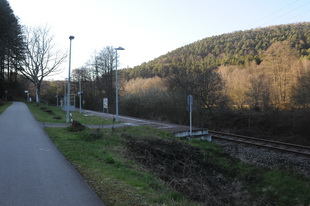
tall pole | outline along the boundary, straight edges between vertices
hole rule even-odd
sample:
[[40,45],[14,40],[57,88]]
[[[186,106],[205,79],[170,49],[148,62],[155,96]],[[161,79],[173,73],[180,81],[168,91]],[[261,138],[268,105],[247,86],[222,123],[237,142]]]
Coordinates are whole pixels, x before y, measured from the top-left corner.
[[67,97],[66,90],[66,84],[67,78],[65,78],[64,88],[64,92],[63,105],[65,109],[67,107],[67,103],[66,98],[67,100],[66,95]]
[[58,106],[58,100],[59,102],[58,97],[58,84],[57,87],[56,98],[57,104],[57,108]]
[[81,69],[79,69],[79,100],[80,114],[82,110],[81,107],[82,109],[81,103],[82,105],[82,98],[80,97],[82,97],[81,82]]
[[115,82],[116,88],[116,116],[115,121],[118,122],[118,78],[117,65],[117,61],[118,63],[117,59],[118,55],[117,51],[120,50],[124,50],[124,48],[120,47],[116,48],[115,47],[116,53],[116,84]]
[[69,112],[70,108],[70,82],[71,66],[71,47],[72,41],[74,38],[74,36],[71,36],[69,37],[70,41],[69,56],[69,65],[68,80],[68,84],[67,99],[67,105],[66,122],[69,123],[70,121],[70,113],[69,115],[70,111]]
[[118,78],[117,63],[117,54],[118,56],[117,52],[117,48],[116,51],[116,81],[115,86],[116,84],[115,88],[116,86],[116,116],[115,121],[118,122]]

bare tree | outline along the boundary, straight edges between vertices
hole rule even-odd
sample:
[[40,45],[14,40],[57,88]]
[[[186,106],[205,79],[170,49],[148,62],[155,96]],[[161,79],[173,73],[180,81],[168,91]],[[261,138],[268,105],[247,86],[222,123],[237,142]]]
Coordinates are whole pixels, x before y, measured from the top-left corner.
[[310,107],[310,93],[309,95],[310,87],[310,61],[305,59],[303,62],[301,75],[297,78],[297,82],[295,86],[294,84],[293,91],[293,100],[295,104],[295,105],[305,107]]
[[247,105],[247,97],[246,93],[249,86],[248,77],[250,74],[249,70],[243,69],[236,66],[221,66],[218,71],[218,72],[225,83],[226,90],[226,94],[229,98],[233,107],[236,107],[240,109]]
[[26,38],[25,41],[26,47],[26,51],[25,58],[22,64],[22,72],[23,76],[29,80],[35,85],[36,91],[36,102],[39,103],[40,101],[40,96],[41,86],[43,79],[52,73],[57,72],[59,67],[64,61],[66,59],[67,55],[56,49],[53,43],[54,37],[50,34],[50,30],[47,26],[41,27],[26,28],[25,34]]
[[252,109],[267,109],[270,105],[270,86],[271,78],[269,77],[265,74],[257,72],[258,73],[253,73],[249,78],[249,86],[247,92],[246,91],[247,101]]
[[96,58],[97,60],[96,73],[97,79],[96,77],[97,82],[97,86],[100,91],[105,91],[105,96],[112,100],[115,94],[114,92],[115,90],[114,83],[113,83],[115,79],[113,74],[114,74],[115,65],[116,59],[116,52],[114,48],[110,46],[108,46],[101,50],[98,54]]
[[291,91],[294,81],[295,76],[293,71],[294,65],[298,60],[297,51],[291,47],[290,42],[286,41],[281,42],[277,42],[271,45],[264,54],[264,58],[262,64],[263,67],[265,67],[266,73],[273,77],[273,81],[272,85],[273,91],[272,96],[274,97],[273,101],[277,104],[282,103],[286,103],[290,101]]
[[192,94],[196,100],[194,103],[202,117],[206,109],[212,115],[214,108],[220,108],[227,103],[227,99],[224,93],[225,84],[223,80],[215,68],[209,68],[205,65],[199,63],[198,59],[195,61],[189,61],[189,59],[184,58],[179,60],[173,69],[173,73],[169,80],[171,85],[174,84],[178,86],[181,91],[187,95]]

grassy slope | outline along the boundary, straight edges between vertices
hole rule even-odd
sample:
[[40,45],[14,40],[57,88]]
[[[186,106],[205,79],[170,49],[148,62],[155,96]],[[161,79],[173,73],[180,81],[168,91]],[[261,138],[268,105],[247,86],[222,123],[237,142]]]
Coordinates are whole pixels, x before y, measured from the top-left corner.
[[186,200],[181,194],[166,186],[162,181],[142,167],[134,161],[127,157],[127,153],[124,146],[126,140],[121,134],[125,133],[130,134],[139,132],[140,134],[147,133],[159,133],[153,129],[133,128],[126,128],[118,129],[114,132],[110,129],[103,130],[103,138],[95,141],[86,141],[82,138],[91,131],[78,132],[74,133],[69,132],[64,128],[46,128],[47,132],[57,146],[79,171],[101,198],[106,205],[159,205],[163,204],[170,205],[197,205],[196,203]]
[[[198,205],[198,203],[185,199],[181,194],[170,188],[146,168],[135,161],[130,156],[126,149],[126,139],[127,135],[131,135],[138,139],[147,136],[158,138],[174,138],[170,134],[146,127],[133,127],[131,128],[120,128],[113,132],[109,129],[102,130],[101,138],[93,141],[85,141],[85,138],[91,131],[72,133],[68,132],[65,128],[48,128],[47,132],[61,151],[76,167],[107,205],[159,205],[163,204],[168,205]],[[192,142],[193,145],[199,147],[204,151],[206,158],[216,164],[227,176],[232,181],[238,180],[244,183],[244,187],[249,191],[254,198],[259,198],[273,205],[301,205],[310,203],[310,192],[309,181],[302,176],[293,174],[288,171],[274,170],[268,170],[261,168],[256,168],[231,159],[215,144],[204,142]]]
[[12,105],[12,102],[1,103],[0,101],[0,114],[2,114],[8,107]]
[[[38,106],[34,103],[30,103],[26,105],[28,106],[28,107],[37,119],[39,121],[44,122],[61,123],[65,123],[66,121],[66,112],[64,111],[59,107],[43,105]],[[112,120],[108,119],[106,119],[94,116],[86,116],[82,113],[76,112],[72,112],[72,115],[73,119],[85,125],[103,125],[112,124]],[[41,108],[45,108],[54,112],[54,115],[49,114],[41,109]],[[52,117],[57,116],[61,117],[61,119],[55,119]]]
[[[111,129],[101,130],[101,133],[97,134],[88,129],[81,132],[70,132],[65,128],[47,128],[46,131],[60,150],[77,169],[101,198],[106,205],[199,205],[199,203],[186,199],[182,194],[169,187],[169,184],[165,183],[147,168],[135,161],[127,150],[126,145],[128,135],[138,138],[150,137],[159,138],[174,138],[171,134],[150,128],[146,127],[130,127],[126,128],[118,128],[113,133]],[[309,180],[301,176],[293,174],[288,171],[274,170],[268,170],[261,168],[256,168],[231,159],[227,154],[224,154],[219,146],[215,144],[206,142],[191,142],[192,145],[202,149],[207,160],[217,164],[217,166],[229,176],[226,177],[232,181],[237,179],[244,183],[244,187],[256,198],[262,199],[266,203],[273,205],[308,205],[310,202],[310,191]],[[34,105],[29,105],[30,109],[40,121],[54,121],[51,116]],[[55,114],[64,116],[64,112],[58,109],[51,107]],[[80,122],[89,123],[89,117],[80,116]],[[56,121],[63,123],[64,119]]]

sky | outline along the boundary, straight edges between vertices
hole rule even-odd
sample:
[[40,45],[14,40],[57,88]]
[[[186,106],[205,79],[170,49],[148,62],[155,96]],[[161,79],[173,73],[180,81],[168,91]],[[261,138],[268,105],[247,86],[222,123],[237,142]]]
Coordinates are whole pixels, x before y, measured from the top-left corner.
[[[31,27],[48,25],[53,36],[56,47],[68,53],[70,44],[69,35],[76,36],[72,43],[71,69],[83,67],[94,53],[108,46],[126,48],[119,52],[119,68],[133,67],[152,60],[173,50],[183,46],[205,38],[231,32],[275,25],[310,21],[310,0],[189,0],[8,0],[15,15],[19,18],[20,24]],[[51,78],[57,80],[64,80],[68,75],[68,60],[60,68],[63,72]]]

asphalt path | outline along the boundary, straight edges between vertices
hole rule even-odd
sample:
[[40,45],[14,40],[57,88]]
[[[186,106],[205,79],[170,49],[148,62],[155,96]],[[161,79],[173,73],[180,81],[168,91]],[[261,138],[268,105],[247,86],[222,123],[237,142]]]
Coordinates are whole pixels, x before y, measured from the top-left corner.
[[[173,133],[177,133],[187,131],[189,131],[190,127],[186,125],[172,124],[174,123],[156,121],[154,120],[150,120],[132,117],[125,116],[119,115],[119,121],[127,123],[127,126],[139,126],[143,125],[152,127],[158,129]],[[89,110],[83,110],[83,112],[87,115],[92,115],[100,117],[112,119],[116,117],[115,116],[114,114],[110,114]],[[197,130],[201,130],[203,128],[199,128],[193,127],[193,129]]]
[[64,157],[55,146],[44,131],[42,125],[33,116],[26,105],[23,103],[18,103],[14,102],[5,112],[0,115],[0,206],[56,206],[60,205],[73,206],[84,205],[82,206],[92,205],[90,206],[104,205],[98,197],[75,169]]

